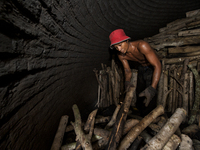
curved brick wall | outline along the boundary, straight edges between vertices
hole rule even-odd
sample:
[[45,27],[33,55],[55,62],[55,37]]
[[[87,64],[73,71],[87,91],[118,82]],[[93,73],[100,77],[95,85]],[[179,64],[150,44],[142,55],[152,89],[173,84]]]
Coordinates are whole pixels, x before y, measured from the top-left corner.
[[79,106],[81,113],[87,115],[93,109],[97,99],[97,82],[93,70],[95,68],[100,69],[101,63],[110,64],[109,59],[109,41],[108,37],[111,31],[118,28],[123,28],[128,35],[135,39],[141,39],[156,34],[159,28],[163,27],[167,23],[176,19],[185,17],[185,12],[190,10],[199,9],[200,4],[200,0],[181,0],[167,0],[169,1],[152,0],[65,0],[0,0],[0,7],[0,76],[0,149],[25,150],[29,150],[50,149],[61,115],[72,115],[72,111],[71,106],[76,103]]

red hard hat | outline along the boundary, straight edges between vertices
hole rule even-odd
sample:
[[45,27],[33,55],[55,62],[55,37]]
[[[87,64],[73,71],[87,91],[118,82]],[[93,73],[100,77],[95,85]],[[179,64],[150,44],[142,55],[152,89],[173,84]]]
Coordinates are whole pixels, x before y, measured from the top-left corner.
[[126,35],[123,29],[116,29],[118,30],[114,30],[109,36],[109,38],[111,42],[110,48],[112,49],[113,47],[112,46],[119,43],[129,39],[131,38],[127,36]]

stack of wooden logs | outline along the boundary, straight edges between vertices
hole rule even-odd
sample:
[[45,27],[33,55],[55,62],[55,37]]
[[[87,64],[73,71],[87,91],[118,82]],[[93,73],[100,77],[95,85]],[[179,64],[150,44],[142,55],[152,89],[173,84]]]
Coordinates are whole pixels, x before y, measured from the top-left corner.
[[159,85],[159,90],[157,99],[159,104],[163,105],[166,109],[166,111],[173,113],[177,108],[182,107],[187,111],[188,116],[185,121],[189,121],[189,124],[199,120],[197,114],[199,110],[200,99],[199,92],[200,85],[199,81],[200,61],[200,9],[192,11],[186,13],[186,18],[179,19],[167,24],[166,27],[160,29],[159,31],[160,33],[148,38],[143,39],[151,44],[150,45],[158,52],[158,54],[162,59],[162,73]]
[[[188,126],[182,130],[179,127],[186,116],[186,111],[182,108],[177,108],[174,113],[169,119],[164,113],[164,107],[161,105],[158,106],[147,115],[143,118],[139,116],[134,115],[130,113],[129,108],[134,94],[135,88],[131,87],[127,93],[124,102],[118,105],[115,110],[112,116],[96,116],[98,109],[96,109],[90,113],[86,122],[82,122],[80,113],[78,108],[76,104],[72,107],[74,114],[75,121],[70,123],[73,125],[67,125],[68,120],[68,116],[63,116],[60,121],[59,127],[52,145],[51,150],[82,150],[80,149],[89,150],[117,150],[115,149],[122,150],[135,150],[139,149],[144,150],[176,150],[179,145],[179,150],[188,150],[193,149],[198,150],[200,147],[200,141],[191,138],[199,131],[199,127],[195,124]],[[63,139],[64,135],[69,139],[65,141],[72,141],[66,143]],[[72,136],[72,131],[73,133],[76,136]]]
[[98,107],[104,108],[109,106],[113,104],[117,105],[119,102],[120,95],[122,95],[123,88],[123,84],[122,71],[115,62],[113,58],[111,62],[111,67],[108,66],[108,68],[105,64],[101,64],[102,68],[103,69],[99,71],[95,69],[92,71],[94,71],[99,85],[98,90],[98,101],[96,105]]

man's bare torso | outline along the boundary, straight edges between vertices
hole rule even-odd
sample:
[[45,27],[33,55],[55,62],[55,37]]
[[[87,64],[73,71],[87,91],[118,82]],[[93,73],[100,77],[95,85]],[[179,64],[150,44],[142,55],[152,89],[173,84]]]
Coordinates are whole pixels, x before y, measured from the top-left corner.
[[130,42],[130,45],[128,45],[132,47],[130,47],[130,51],[125,53],[126,54],[121,53],[117,54],[119,55],[123,58],[122,59],[133,61],[135,61],[139,63],[144,66],[148,66],[149,64],[149,63],[145,57],[144,54],[142,54],[138,48],[138,44],[142,41],[138,40],[140,41],[136,41]]

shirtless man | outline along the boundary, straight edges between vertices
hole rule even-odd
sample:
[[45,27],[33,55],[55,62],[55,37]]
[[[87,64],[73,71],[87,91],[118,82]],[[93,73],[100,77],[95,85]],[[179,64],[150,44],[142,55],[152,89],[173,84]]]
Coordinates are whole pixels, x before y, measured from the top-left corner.
[[154,96],[155,96],[156,92],[157,85],[159,81],[161,73],[161,64],[159,59],[153,50],[148,43],[142,40],[135,41],[131,42],[129,41],[130,37],[126,36],[123,29],[117,29],[111,33],[109,37],[111,42],[111,46],[110,44],[111,49],[114,48],[118,51],[118,57],[120,61],[121,61],[124,68],[125,76],[125,88],[126,92],[131,85],[130,83],[132,74],[131,71],[128,61],[135,61],[139,63],[143,66],[153,66],[153,75],[151,83],[146,89],[139,94],[139,98],[144,96],[146,97],[144,101],[146,108],[150,102]]

